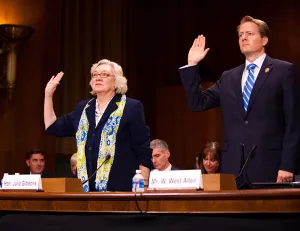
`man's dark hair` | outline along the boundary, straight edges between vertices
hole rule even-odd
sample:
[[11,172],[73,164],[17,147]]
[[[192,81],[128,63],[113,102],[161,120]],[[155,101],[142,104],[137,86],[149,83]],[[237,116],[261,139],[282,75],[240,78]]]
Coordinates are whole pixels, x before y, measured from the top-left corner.
[[29,160],[32,156],[34,154],[40,154],[44,156],[44,154],[42,150],[38,149],[33,149],[31,150],[27,153],[26,160]]

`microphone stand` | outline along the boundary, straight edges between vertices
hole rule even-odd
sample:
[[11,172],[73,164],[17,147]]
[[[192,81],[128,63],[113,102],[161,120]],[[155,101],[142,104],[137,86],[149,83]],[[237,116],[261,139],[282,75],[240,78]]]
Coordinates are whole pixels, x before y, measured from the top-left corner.
[[97,173],[104,163],[110,159],[111,157],[111,155],[109,154],[107,155],[106,155],[105,159],[100,165],[93,173],[90,177],[87,178],[89,179],[84,180],[82,183],[82,185],[86,183],[87,182],[92,179],[93,176]]
[[239,173],[237,177],[235,179],[238,189],[248,189],[250,184],[249,180],[246,173],[246,182],[240,185],[239,182],[238,182],[241,176],[244,172],[246,168],[248,165],[250,159],[252,155],[257,147],[256,145],[253,145],[253,147],[249,153],[246,159],[244,164],[243,164],[242,168]]

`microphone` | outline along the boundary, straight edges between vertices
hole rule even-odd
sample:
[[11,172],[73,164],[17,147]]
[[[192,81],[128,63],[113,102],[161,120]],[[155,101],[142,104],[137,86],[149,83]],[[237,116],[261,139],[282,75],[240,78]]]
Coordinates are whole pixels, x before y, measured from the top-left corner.
[[81,183],[84,184],[90,180],[98,171],[106,161],[108,161],[111,157],[111,155],[109,154],[107,154],[104,161],[100,164],[100,165],[93,173],[90,177],[87,177],[89,178],[85,180]]
[[237,177],[236,176],[235,180],[238,187],[238,182],[237,182],[245,170],[245,169],[247,166],[249,162],[249,161],[257,147],[257,145],[253,145],[253,146],[246,159],[244,164],[243,164],[242,168],[239,173]]

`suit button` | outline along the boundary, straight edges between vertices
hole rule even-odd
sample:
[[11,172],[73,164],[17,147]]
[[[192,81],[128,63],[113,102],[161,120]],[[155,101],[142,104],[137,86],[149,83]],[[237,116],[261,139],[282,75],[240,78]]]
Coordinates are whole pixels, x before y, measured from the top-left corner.
[[244,124],[248,124],[248,121],[244,121]]
[[92,147],[89,147],[90,152],[92,149]]

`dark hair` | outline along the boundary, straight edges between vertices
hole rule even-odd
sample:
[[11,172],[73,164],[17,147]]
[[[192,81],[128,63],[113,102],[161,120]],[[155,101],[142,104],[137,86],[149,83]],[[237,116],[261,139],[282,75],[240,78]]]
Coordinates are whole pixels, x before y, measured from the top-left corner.
[[[206,144],[200,153],[197,153],[197,155],[199,155],[198,159],[198,163],[200,167],[202,173],[205,174],[207,173],[203,165],[203,158],[204,160],[209,152],[215,160],[216,159],[220,164],[221,156],[222,149],[221,151],[221,145],[217,142],[210,142]],[[218,171],[219,173],[219,168]]]
[[29,151],[26,156],[26,160],[29,160],[32,156],[34,154],[40,154],[44,156],[44,154],[42,150],[38,149],[33,149]]

